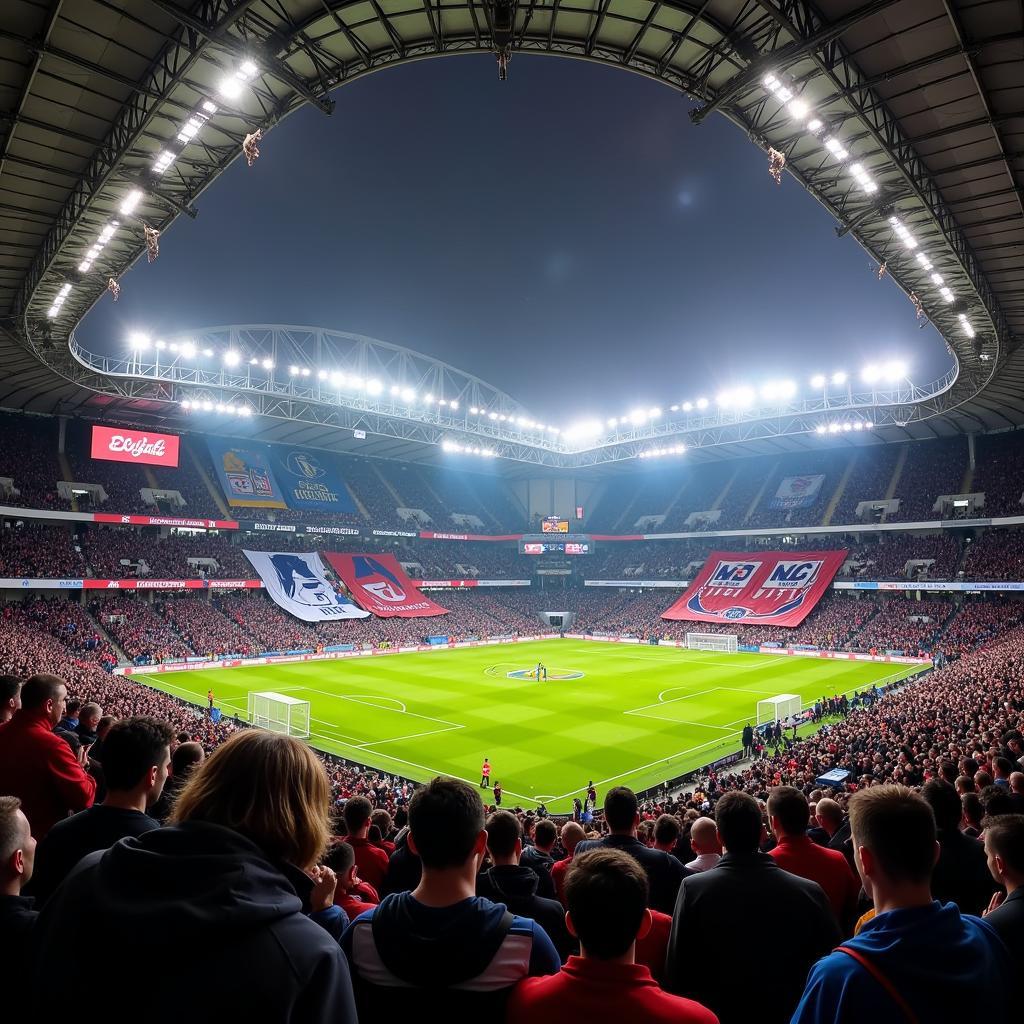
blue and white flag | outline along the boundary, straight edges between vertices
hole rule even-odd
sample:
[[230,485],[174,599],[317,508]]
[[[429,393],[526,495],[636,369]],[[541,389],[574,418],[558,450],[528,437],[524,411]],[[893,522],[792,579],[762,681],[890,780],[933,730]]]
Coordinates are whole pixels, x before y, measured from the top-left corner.
[[319,622],[350,618],[365,618],[370,615],[336,590],[327,579],[324,566],[317,552],[268,552],[243,550],[261,578],[269,595],[278,606],[294,616],[308,622]]

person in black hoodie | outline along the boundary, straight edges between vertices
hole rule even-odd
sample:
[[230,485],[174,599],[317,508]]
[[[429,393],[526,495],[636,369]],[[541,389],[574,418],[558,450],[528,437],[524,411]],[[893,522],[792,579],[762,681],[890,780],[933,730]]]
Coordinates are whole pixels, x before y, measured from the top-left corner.
[[20,799],[10,796],[0,796],[0,947],[3,951],[0,961],[0,991],[5,1001],[5,1010],[9,1009],[14,1020],[14,1005],[8,1006],[6,999],[17,1001],[26,994],[23,985],[25,974],[29,964],[28,958],[32,933],[38,915],[32,898],[21,895],[22,890],[32,877],[36,844],[31,834],[30,824],[21,809]]
[[[38,920],[35,970],[28,983],[31,992],[47,991],[55,963],[72,964],[89,976],[102,977],[116,964],[119,1005],[145,1008],[147,1024],[180,1024],[181,1000],[160,997],[153,987],[164,950],[173,949],[174,991],[188,993],[188,1015],[191,1024],[222,1024],[226,1020],[353,1024],[357,1020],[348,966],[336,939],[303,910],[327,912],[333,901],[333,874],[316,866],[329,841],[330,785],[322,764],[304,743],[286,736],[252,729],[232,736],[193,775],[176,803],[170,826],[120,841],[107,851],[86,856],[49,902]],[[332,908],[331,921],[343,920],[340,908]]]
[[389,894],[378,906],[356,918],[343,935],[342,946],[350,961],[360,1016],[366,1021],[416,1019],[447,1020],[503,1019],[509,990],[523,977],[557,973],[561,960],[542,926],[475,894],[475,882],[487,843],[482,802],[476,788],[459,780],[438,778],[418,789],[410,804],[409,848],[422,862],[422,877],[414,891]]
[[520,864],[533,870],[538,876],[538,894],[547,899],[555,899],[555,891],[551,874],[551,870],[555,860],[552,854],[558,835],[557,826],[551,821],[543,817],[536,825],[534,830],[533,845],[524,846],[520,860]]
[[[488,853],[493,866],[477,876],[476,893],[496,903],[504,903],[512,913],[537,921],[552,940],[563,962],[576,950],[564,922],[565,911],[557,900],[545,898],[538,895],[538,874],[533,868],[522,865],[522,828],[517,817],[508,811],[497,811],[489,816],[486,823]],[[555,826],[550,822],[541,822],[546,825]]]

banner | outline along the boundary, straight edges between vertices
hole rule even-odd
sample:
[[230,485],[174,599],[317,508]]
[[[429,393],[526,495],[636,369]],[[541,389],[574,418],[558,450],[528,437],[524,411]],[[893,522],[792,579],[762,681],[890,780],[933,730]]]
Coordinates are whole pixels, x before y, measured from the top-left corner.
[[95,513],[90,516],[93,522],[125,525],[148,526],[161,526],[181,528],[237,530],[240,524],[232,520],[223,520],[127,514]]
[[281,486],[286,503],[291,509],[355,513],[356,509],[349,493],[337,475],[337,471],[325,454],[305,449],[272,446],[270,450],[271,463],[277,480]]
[[769,506],[774,509],[793,509],[810,507],[814,505],[820,491],[825,478],[824,474],[817,475],[804,475],[784,477],[780,483],[775,496]]
[[326,559],[360,605],[379,617],[420,617],[447,614],[447,610],[424,596],[411,581],[392,554],[356,554],[325,552]]
[[767,624],[791,627],[799,625],[815,606],[844,562],[848,552],[841,550],[802,552],[778,551],[750,553],[712,552],[688,589],[661,617],[667,620],[746,624]]
[[286,504],[271,469],[268,448],[254,443],[243,446],[233,445],[230,441],[217,439],[211,436],[207,440],[213,463],[229,505],[239,507],[287,508]]
[[173,435],[94,425],[92,430],[91,447],[91,458],[99,460],[147,464],[176,468],[179,463],[179,436]]
[[298,553],[292,552],[267,552],[244,550],[245,555],[259,574],[269,595],[277,605],[294,616],[308,622],[334,621],[339,619],[368,617],[368,613],[360,609],[346,597],[337,593],[326,577],[324,567],[317,552]]

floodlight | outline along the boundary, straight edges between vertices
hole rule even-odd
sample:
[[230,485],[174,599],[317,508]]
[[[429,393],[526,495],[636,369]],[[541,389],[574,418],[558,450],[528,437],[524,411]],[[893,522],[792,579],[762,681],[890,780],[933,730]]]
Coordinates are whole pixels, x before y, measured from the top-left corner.
[[896,382],[906,377],[907,373],[907,367],[905,363],[898,361],[890,361],[885,364],[884,373],[887,380],[891,382]]
[[249,365],[256,366],[259,362],[258,358],[254,356],[249,359]]
[[208,412],[213,410],[214,406],[211,400],[207,400],[202,403],[203,410]]
[[401,390],[401,398],[408,403],[414,402],[416,398],[416,393],[412,388],[406,387]]
[[818,424],[815,429],[817,434],[822,434],[826,433],[827,428],[825,424]]
[[636,426],[642,425],[647,420],[647,411],[640,409],[635,409],[629,414],[629,419],[632,424]]
[[863,429],[863,422],[859,420],[853,423],[853,430],[859,431]]
[[228,350],[224,355],[223,359],[225,364],[232,367],[238,365],[241,358],[239,352],[232,350]]
[[873,383],[877,381],[881,375],[879,367],[874,364],[870,364],[862,370],[862,377],[865,382],[869,383]]
[[807,129],[812,132],[818,132],[824,127],[823,122],[817,118],[812,118],[807,124]]
[[756,396],[752,388],[744,386],[736,389],[734,393],[734,398],[737,404],[741,407],[748,407],[753,404]]
[[689,401],[685,401],[682,405],[682,410],[687,413],[693,410],[693,404]]
[[217,113],[217,106],[209,100],[205,100],[201,105],[204,112],[210,115]]
[[838,433],[840,430],[840,424],[834,422],[829,424],[828,431],[830,433]]
[[[447,405],[447,400],[443,398],[438,400],[438,405],[443,407]],[[367,389],[370,390],[370,384],[371,383],[367,382]]]
[[775,91],[775,95],[783,102],[787,102],[794,96],[791,90],[783,86],[779,88]]
[[728,408],[733,402],[733,395],[731,391],[725,390],[716,395],[716,401],[718,405],[724,408]]
[[459,402],[456,400],[451,400],[449,405],[452,410],[459,410]]
[[847,432],[852,430],[852,422],[847,421],[842,424],[842,431]]
[[696,404],[697,408],[701,410],[706,409],[709,403],[706,398],[701,397],[697,400]]
[[246,60],[240,67],[240,72],[247,78],[252,78],[257,74],[258,69],[255,63],[250,60]]
[[427,393],[424,397],[424,401],[429,404],[434,402],[434,397],[432,393]]
[[[478,415],[479,411],[478,407],[471,406],[469,410],[470,415]],[[396,389],[393,389],[393,393],[394,391]]]
[[211,348],[207,348],[203,350],[203,355],[208,358],[213,356],[215,354]]
[[328,378],[328,372],[324,369],[319,370],[317,375],[319,380],[323,381]]
[[304,366],[301,370],[301,374],[304,378],[310,376],[311,370]]
[[662,410],[658,407],[652,407],[648,412],[649,418],[654,419],[659,418],[662,414]]
[[789,112],[793,118],[799,121],[803,121],[807,116],[810,109],[807,103],[798,98],[791,101],[788,105]]
[[817,389],[824,388],[826,381],[825,376],[819,373],[813,376],[810,381],[810,386]]
[[220,80],[217,87],[220,95],[229,100],[235,99],[241,94],[243,87],[243,83],[238,79],[231,75],[227,75]]
[[253,411],[251,407],[247,405],[242,405],[238,410],[239,415],[246,417],[250,415]]
[[779,84],[778,78],[772,74],[768,74],[763,78],[762,83],[766,88],[771,89]]
[[289,375],[295,376],[299,374],[299,367],[295,365],[291,365],[289,368]]
[[132,213],[144,195],[140,189],[132,189],[122,202],[119,208],[120,212],[124,215],[128,215]]
[[160,350],[164,350],[166,347],[166,343],[162,340],[156,340],[155,345],[156,349]]
[[497,420],[498,418],[498,413],[494,411],[491,411],[488,415],[489,419],[493,420]]
[[948,303],[954,302],[954,295],[951,290],[947,287],[940,288],[940,293],[945,301]]
[[179,349],[178,343],[172,343],[168,346],[171,352],[177,353]]
[[150,344],[150,339],[148,335],[142,332],[132,332],[129,336],[129,341],[130,347],[134,350],[139,351],[147,349]]
[[931,279],[935,285],[940,286],[944,285],[944,279],[940,274],[936,273],[931,273]]
[[841,370],[832,375],[831,383],[836,386],[841,386],[847,382],[847,374]]
[[180,348],[180,354],[185,358],[190,359],[196,357],[196,346],[190,341],[181,343]]
[[337,388],[340,388],[344,382],[344,376],[341,372],[335,371],[330,374],[329,380],[332,385]]
[[192,403],[190,400],[186,399],[181,402],[181,407],[187,411],[191,409]]
[[91,265],[91,260],[83,260],[78,266],[78,271],[81,273],[85,273],[90,269]]
[[366,389],[370,395],[379,395],[383,390],[383,385],[381,381],[375,378],[372,378],[366,382]]
[[267,359],[262,360],[262,368],[266,370],[272,370],[275,364],[272,359],[267,358]]

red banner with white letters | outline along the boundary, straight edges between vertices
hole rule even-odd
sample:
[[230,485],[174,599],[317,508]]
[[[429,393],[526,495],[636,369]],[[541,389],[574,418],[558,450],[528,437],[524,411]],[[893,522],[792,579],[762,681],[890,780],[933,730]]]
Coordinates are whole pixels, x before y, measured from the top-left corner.
[[100,460],[148,464],[176,468],[179,463],[179,436],[125,428],[115,428],[93,425],[91,445],[91,458]]
[[847,551],[830,551],[712,552],[696,577],[681,597],[661,616],[664,620],[710,622],[728,625],[755,624],[794,627],[800,624],[815,607],[845,560]]
[[368,611],[380,617],[423,617],[447,614],[448,610],[423,595],[391,554],[357,554],[324,552],[324,557],[346,586],[355,602]]

